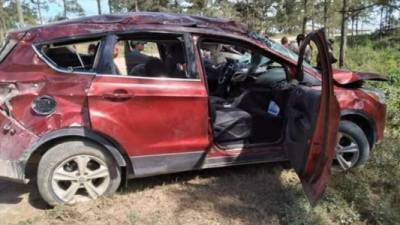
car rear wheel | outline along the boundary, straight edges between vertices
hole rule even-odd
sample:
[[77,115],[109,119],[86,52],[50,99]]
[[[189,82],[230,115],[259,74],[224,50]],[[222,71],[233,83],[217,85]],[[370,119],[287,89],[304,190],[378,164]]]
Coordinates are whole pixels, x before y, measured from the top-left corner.
[[71,204],[95,199],[101,196],[109,195],[115,192],[119,186],[121,180],[120,169],[114,160],[98,145],[90,142],[78,141],[69,141],[57,145],[48,150],[43,156],[39,163],[37,177],[37,183],[39,191],[44,200],[50,205]]
[[359,166],[365,164],[368,160],[369,156],[370,148],[367,137],[361,128],[354,123],[350,121],[345,120],[340,122],[337,140],[336,151],[335,158],[333,164],[335,170],[346,171],[354,167]]

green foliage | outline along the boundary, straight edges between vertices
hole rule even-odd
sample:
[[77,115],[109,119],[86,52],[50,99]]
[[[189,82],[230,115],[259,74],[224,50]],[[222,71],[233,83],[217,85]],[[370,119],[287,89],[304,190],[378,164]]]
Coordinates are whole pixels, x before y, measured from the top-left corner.
[[[398,41],[398,36],[396,34],[386,37],[381,37],[374,35],[372,37],[365,36],[358,39],[347,51],[347,55],[346,68],[354,70],[376,72],[385,75],[389,78],[389,82],[370,82],[368,85],[382,89],[386,93],[387,114],[385,139],[383,144],[376,146],[371,155],[368,163],[365,167],[349,173],[335,175],[330,190],[338,191],[338,195],[344,199],[346,205],[351,205],[355,212],[359,214],[361,221],[366,221],[366,224],[389,225],[393,224],[398,224],[400,220],[400,152],[398,148],[399,144],[400,130],[400,44]],[[329,193],[326,198],[329,198]]]
[[368,224],[397,224],[400,219],[400,195],[399,191],[400,183],[400,164],[398,163],[400,156],[398,149],[398,139],[387,138],[384,143],[376,148],[372,153],[369,163],[365,167],[349,173],[336,175],[333,180],[332,189],[338,190],[347,204],[352,205],[354,209],[360,216],[360,220],[366,220]]
[[[8,0],[4,1],[0,1],[0,31],[4,32],[5,31],[9,29],[16,28],[22,26],[22,24],[18,24],[17,21],[18,21],[17,14],[17,6],[15,1]],[[23,1],[22,10],[24,15],[24,19],[25,23],[29,25],[32,24],[36,24],[37,16],[35,11],[31,7],[28,3],[24,2]],[[2,38],[0,35],[0,39]]]
[[400,113],[398,112],[400,108],[400,42],[398,41],[399,37],[395,34],[390,36],[381,38],[375,36],[371,39],[366,36],[362,37],[353,44],[354,46],[347,49],[347,59],[345,64],[346,68],[357,71],[362,71],[375,72],[387,76],[389,80],[388,82],[370,82],[369,85],[382,89],[386,93],[387,115],[387,127],[386,131],[387,135],[396,138],[400,138]]
[[68,13],[75,13],[80,16],[82,16],[84,15],[84,11],[82,7],[77,0],[63,0],[64,4],[63,6],[65,11]]
[[110,8],[111,6],[113,12],[121,12],[132,11],[136,11],[136,6],[139,11],[143,11],[164,12],[172,11],[171,7],[175,4],[170,4],[170,0],[138,0],[132,1],[116,0],[112,0],[114,1],[110,1]]

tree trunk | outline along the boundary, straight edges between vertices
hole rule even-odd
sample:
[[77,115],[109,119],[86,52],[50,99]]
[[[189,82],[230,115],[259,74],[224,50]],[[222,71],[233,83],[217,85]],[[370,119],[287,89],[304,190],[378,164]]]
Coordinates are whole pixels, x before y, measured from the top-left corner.
[[21,0],[16,0],[16,4],[18,17],[18,21],[20,25],[24,24],[23,9],[22,10]]
[[380,33],[379,31],[380,35],[380,39],[382,39],[383,33],[384,24],[383,19],[383,14],[384,8],[382,5],[380,15]]
[[354,40],[354,23],[355,25],[354,21],[355,17],[351,17],[351,41],[353,44]]
[[[1,42],[5,39],[6,29],[4,18],[0,17],[0,42]],[[3,0],[0,0],[0,14],[3,15],[4,15],[3,4]]]
[[0,44],[5,38],[6,30],[2,20],[1,19],[0,17]]
[[393,8],[389,7],[391,8],[387,8],[386,15],[386,24],[388,29],[391,29],[392,27],[393,10]]
[[67,11],[66,0],[63,0],[63,14],[64,18],[67,18]]
[[327,27],[328,13],[328,6],[329,2],[328,0],[324,0],[324,12],[323,21],[325,29]]
[[138,12],[139,12],[138,0],[134,0],[135,7],[135,11]]
[[37,8],[39,20],[40,24],[43,24],[43,19],[41,11],[41,1],[39,0],[37,0],[37,4],[36,2],[37,6]]
[[358,24],[359,20],[359,16],[356,16],[355,31],[356,36],[358,36],[358,35],[359,31],[358,33],[359,28]]
[[97,2],[98,15],[101,15],[102,14],[101,5],[101,1],[100,0],[96,0]]
[[306,32],[306,28],[308,17],[308,11],[307,4],[308,0],[304,0],[303,4],[304,2],[303,8],[304,6],[303,10],[304,9],[303,21],[302,26],[302,33],[305,34]]
[[312,31],[316,30],[315,29],[315,24],[314,17],[311,18],[312,27]]
[[347,0],[343,0],[342,11],[341,31],[340,44],[339,62],[339,66],[341,69],[344,65],[345,59],[345,53],[347,42],[347,18],[346,14],[347,10]]
[[250,13],[249,0],[246,0],[246,20],[248,24],[249,22],[249,18],[250,14],[249,16]]
[[112,13],[112,0],[108,0],[109,12],[111,15]]

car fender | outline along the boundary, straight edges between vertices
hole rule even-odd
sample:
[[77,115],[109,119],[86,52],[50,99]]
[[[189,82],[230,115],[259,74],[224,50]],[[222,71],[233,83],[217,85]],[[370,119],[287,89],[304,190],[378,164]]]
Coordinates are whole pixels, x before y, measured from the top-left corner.
[[126,159],[125,161],[123,152],[117,149],[113,143],[106,138],[99,134],[86,128],[82,127],[72,127],[68,128],[64,128],[53,131],[46,134],[42,136],[31,145],[24,153],[20,161],[22,161],[25,166],[31,157],[35,151],[36,151],[45,144],[57,139],[71,137],[71,138],[76,137],[87,139],[97,143],[104,147],[111,155],[115,160],[120,167],[127,167]]
[[[368,124],[368,125],[372,130],[372,140],[369,140],[371,146],[376,143],[377,137],[377,130],[375,120],[366,114],[364,111],[355,109],[344,109],[342,110],[341,111],[341,115],[340,113],[341,118],[349,116],[357,116],[363,118]],[[363,131],[365,130],[362,127]],[[368,135],[367,133],[366,135]]]

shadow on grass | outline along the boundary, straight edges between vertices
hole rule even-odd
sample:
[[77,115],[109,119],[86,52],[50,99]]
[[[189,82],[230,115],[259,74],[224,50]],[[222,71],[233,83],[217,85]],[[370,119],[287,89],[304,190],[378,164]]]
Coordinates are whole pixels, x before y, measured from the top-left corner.
[[36,181],[31,181],[27,184],[22,184],[4,180],[0,181],[0,209],[5,208],[9,206],[19,204],[26,198],[29,204],[33,207],[37,209],[49,209],[49,207],[41,198],[36,185]]
[[202,217],[204,224],[208,224],[216,220],[219,224],[232,224],[236,223],[247,224],[303,224],[303,222],[313,222],[313,224],[325,224],[324,219],[314,215],[310,220],[309,216],[311,208],[294,173],[286,170],[284,164],[259,164],[257,165],[238,166],[228,168],[212,169],[146,178],[135,179],[129,182],[128,186],[122,193],[122,195],[140,191],[162,185],[166,185],[179,183],[182,184],[182,188],[169,188],[168,195],[173,197],[179,206],[173,212],[178,223],[187,224],[188,220],[184,220],[188,215]]
[[[61,217],[65,223],[78,219],[89,221],[95,218],[109,219],[110,225],[121,219],[127,221],[132,217],[136,222],[127,224],[155,224],[154,221],[163,222],[158,224],[278,224],[286,225],[317,224],[340,224],[331,221],[339,217],[348,224],[357,220],[357,215],[349,214],[349,211],[354,210],[343,197],[339,189],[344,187],[336,184],[336,188],[330,188],[324,199],[317,208],[312,208],[306,199],[300,184],[295,174],[284,164],[279,163],[271,164],[272,163],[196,171],[134,179],[114,197],[105,199],[105,203],[101,200],[82,205],[82,207],[74,206],[51,210],[46,217],[40,218],[38,222],[59,222]],[[34,184],[24,185],[9,183],[0,183],[0,204],[19,204],[29,191],[29,204],[36,208],[45,209],[46,205],[41,199]],[[146,208],[145,214],[141,214],[140,207],[155,207],[150,209]],[[75,218],[71,214],[80,216]],[[164,202],[171,201],[170,205]],[[348,179],[344,177],[340,179]]]

